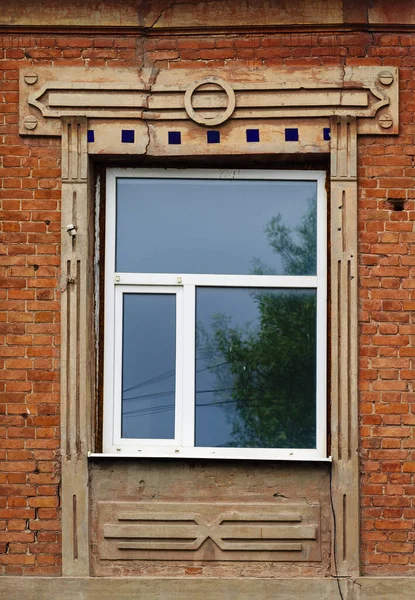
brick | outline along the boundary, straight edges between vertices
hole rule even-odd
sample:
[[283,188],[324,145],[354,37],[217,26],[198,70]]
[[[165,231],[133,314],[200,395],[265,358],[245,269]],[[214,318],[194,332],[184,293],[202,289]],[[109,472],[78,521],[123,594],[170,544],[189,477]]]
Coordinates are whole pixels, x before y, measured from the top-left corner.
[[380,551],[396,553],[400,553],[413,552],[413,548],[414,548],[413,544],[405,543],[382,542],[378,546]]

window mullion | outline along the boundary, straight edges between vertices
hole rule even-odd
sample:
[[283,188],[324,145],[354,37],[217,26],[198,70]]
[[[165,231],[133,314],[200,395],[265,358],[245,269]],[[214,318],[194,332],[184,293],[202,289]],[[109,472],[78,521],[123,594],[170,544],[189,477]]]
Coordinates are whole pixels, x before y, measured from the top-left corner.
[[114,362],[116,367],[114,371],[113,393],[114,397],[113,422],[113,439],[116,445],[121,442],[122,433],[121,429],[122,415],[122,374],[123,370],[122,365],[122,341],[123,319],[123,288],[120,286],[115,286],[114,293],[115,324],[114,333]]
[[320,456],[326,456],[327,450],[326,428],[327,416],[327,240],[327,201],[325,191],[325,177],[320,177],[318,182],[317,191],[317,292],[316,337],[317,357],[316,371],[316,445]]
[[195,433],[194,417],[195,413],[195,333],[196,311],[196,287],[193,285],[185,285],[183,288],[183,311],[184,315],[183,324],[183,346],[182,393],[182,438],[184,447],[194,447]]
[[176,295],[176,363],[175,386],[175,444],[180,448],[183,444],[183,436],[184,390],[183,388],[185,380],[184,373],[184,361],[185,317],[185,305],[183,288],[177,290]]

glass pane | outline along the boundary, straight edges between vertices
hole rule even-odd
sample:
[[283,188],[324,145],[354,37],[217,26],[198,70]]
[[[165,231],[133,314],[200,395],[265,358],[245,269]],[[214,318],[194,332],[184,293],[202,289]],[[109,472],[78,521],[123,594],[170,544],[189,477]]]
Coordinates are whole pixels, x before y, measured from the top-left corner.
[[122,438],[174,439],[175,404],[176,342],[176,297],[172,294],[123,294],[123,358],[122,381]]
[[196,367],[196,446],[221,447],[300,448],[316,448],[316,290],[283,290],[227,288],[198,288],[197,292]]
[[266,274],[308,275],[316,273],[316,182],[310,181],[151,179],[117,179],[117,211],[116,268],[117,272],[157,273]]

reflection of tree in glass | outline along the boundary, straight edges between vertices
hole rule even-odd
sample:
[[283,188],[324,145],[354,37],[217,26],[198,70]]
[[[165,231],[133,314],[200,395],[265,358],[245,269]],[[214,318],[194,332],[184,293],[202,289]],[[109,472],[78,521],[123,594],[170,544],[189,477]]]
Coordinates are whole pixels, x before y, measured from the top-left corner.
[[[279,447],[310,448],[315,447],[316,421],[315,414],[316,324],[316,296],[314,290],[277,290],[257,289],[251,294],[258,311],[258,321],[253,325],[247,324],[243,327],[232,327],[232,319],[220,313],[213,318],[209,334],[198,324],[198,348],[208,360],[211,373],[215,375],[216,403],[222,406],[232,427],[232,436],[226,445],[241,447]],[[293,230],[282,224],[280,215],[273,218],[267,225],[265,229],[270,245],[281,256],[285,275],[316,274],[316,229],[315,202],[309,201],[309,208],[300,225]],[[254,274],[270,274],[272,270],[255,259]]]
[[[308,210],[297,227],[293,228],[288,227],[282,223],[282,215],[279,214],[271,219],[265,227],[265,231],[268,241],[274,252],[280,256],[282,260],[284,274],[289,275],[312,275],[316,273],[316,204],[315,199],[309,199],[308,204]],[[273,269],[268,266],[263,264],[258,258],[253,260],[254,265],[253,274],[273,274]]]

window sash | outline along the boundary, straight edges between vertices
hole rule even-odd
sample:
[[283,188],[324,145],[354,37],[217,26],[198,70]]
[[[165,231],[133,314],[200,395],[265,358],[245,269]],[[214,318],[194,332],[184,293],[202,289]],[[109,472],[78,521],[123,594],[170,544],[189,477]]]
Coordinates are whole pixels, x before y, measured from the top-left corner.
[[183,336],[184,312],[183,289],[170,287],[159,286],[155,287],[149,286],[117,286],[115,290],[115,320],[114,351],[114,375],[113,379],[114,399],[114,421],[113,426],[114,442],[119,445],[124,444],[128,446],[133,446],[137,444],[137,439],[131,438],[123,438],[121,434],[122,418],[122,369],[123,359],[122,355],[123,343],[122,335],[123,329],[123,297],[127,294],[145,294],[176,295],[176,350],[175,401],[175,421],[174,428],[175,434],[173,439],[140,439],[140,444],[147,446],[155,445],[170,446],[182,445],[182,434],[183,412],[182,402],[184,395],[182,387],[183,377]]
[[[105,302],[104,369],[104,452],[119,455],[236,458],[302,460],[324,460],[326,456],[326,304],[327,300],[326,271],[327,255],[325,173],[309,171],[230,171],[166,169],[117,169],[107,171]],[[258,448],[202,448],[194,446],[195,416],[195,351],[196,287],[211,287],[270,288],[274,289],[305,288],[317,290],[316,357],[317,362],[316,383],[316,449]],[[117,177],[186,178],[309,180],[317,182],[317,274],[312,276],[177,274],[115,273],[116,183]],[[134,439],[121,438],[122,320],[122,297],[123,293],[168,293],[176,295],[176,393],[175,440]]]

